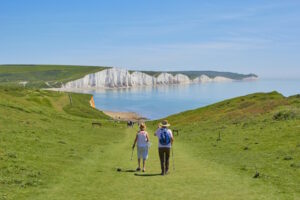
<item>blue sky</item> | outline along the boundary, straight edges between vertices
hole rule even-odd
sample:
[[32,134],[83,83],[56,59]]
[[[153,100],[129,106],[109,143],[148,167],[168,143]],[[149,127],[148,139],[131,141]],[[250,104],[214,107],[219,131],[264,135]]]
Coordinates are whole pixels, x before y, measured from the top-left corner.
[[0,64],[65,64],[114,66],[142,70],[208,70],[229,71],[245,73],[253,72],[263,77],[292,78],[300,78],[300,0],[245,0],[241,1],[225,0],[196,1],[186,0],[143,0],[111,0],[107,1],[91,0],[0,0]]

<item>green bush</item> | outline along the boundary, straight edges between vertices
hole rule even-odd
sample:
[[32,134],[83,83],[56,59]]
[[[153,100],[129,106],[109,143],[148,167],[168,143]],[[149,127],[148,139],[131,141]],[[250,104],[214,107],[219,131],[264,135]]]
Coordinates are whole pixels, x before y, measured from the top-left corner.
[[283,120],[287,120],[296,119],[298,117],[296,112],[294,111],[281,111],[277,113],[273,116],[274,121],[275,120],[279,120],[277,121]]

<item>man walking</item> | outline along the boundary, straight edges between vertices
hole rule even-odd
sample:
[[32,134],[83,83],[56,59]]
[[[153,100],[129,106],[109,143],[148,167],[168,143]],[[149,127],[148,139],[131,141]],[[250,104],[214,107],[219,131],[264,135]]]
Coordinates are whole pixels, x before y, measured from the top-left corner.
[[154,135],[158,137],[159,144],[158,145],[159,149],[159,153],[161,168],[161,175],[164,175],[168,173],[169,167],[170,150],[174,140],[173,135],[171,130],[167,128],[170,126],[170,125],[167,120],[163,120],[159,125],[159,127]]

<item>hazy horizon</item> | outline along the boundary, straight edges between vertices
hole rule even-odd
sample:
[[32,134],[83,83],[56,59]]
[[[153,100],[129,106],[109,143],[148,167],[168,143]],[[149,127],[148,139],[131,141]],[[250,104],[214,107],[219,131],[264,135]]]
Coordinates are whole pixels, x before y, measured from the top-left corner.
[[224,1],[217,0],[206,2],[189,0],[185,1],[174,0],[143,2],[135,0],[125,1],[78,1],[64,0],[60,1],[13,0],[0,3],[1,7],[0,18],[1,29],[0,34],[0,64],[39,64],[86,65],[120,67],[132,70],[162,71],[180,71],[184,70],[197,71],[222,71],[246,74],[253,73],[265,78],[300,78],[300,37],[300,2],[295,0],[279,1],[280,0]]
[[300,77],[289,77],[277,76],[279,77],[273,76],[261,76],[261,75],[254,72],[243,73],[238,71],[234,71],[214,70],[210,69],[212,68],[206,67],[207,68],[203,67],[198,69],[193,69],[189,70],[189,68],[183,67],[182,67],[181,71],[180,69],[178,70],[170,68],[170,70],[160,69],[156,69],[152,70],[147,68],[146,69],[142,69],[138,67],[129,68],[125,67],[113,66],[95,65],[91,65],[69,64],[55,64],[57,63],[49,64],[45,63],[41,64],[41,63],[36,64],[32,63],[7,63],[0,63],[0,67],[3,66],[15,66],[13,65],[20,66],[31,66],[38,65],[36,66],[43,65],[51,65],[74,66],[79,66],[86,67],[90,66],[95,67],[108,67],[125,69],[135,71],[148,71],[165,72],[169,72],[188,71],[206,71],[225,72],[233,73],[242,74],[246,75],[253,74],[258,76],[258,78],[269,79],[292,79],[290,80],[296,79],[296,80],[300,79]]

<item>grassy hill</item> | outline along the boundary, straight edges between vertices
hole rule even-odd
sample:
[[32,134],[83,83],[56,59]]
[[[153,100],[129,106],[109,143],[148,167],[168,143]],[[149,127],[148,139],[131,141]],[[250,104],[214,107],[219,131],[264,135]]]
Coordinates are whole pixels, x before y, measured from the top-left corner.
[[87,66],[79,66],[57,65],[0,65],[0,85],[19,85],[20,82],[28,82],[26,86],[40,88],[56,87],[60,87],[62,83],[64,83],[81,78],[87,74],[94,73],[102,70],[107,67]]
[[[300,198],[300,96],[286,98],[276,92],[265,94],[254,94],[225,101],[206,107],[181,113],[168,117],[173,128],[179,129],[179,135],[175,137],[174,153],[175,169],[167,176],[163,177],[158,175],[160,171],[157,149],[157,139],[152,135],[159,121],[147,122],[148,129],[152,146],[150,150],[146,173],[136,173],[131,171],[136,168],[136,157],[134,153],[134,161],[130,161],[131,147],[137,128],[126,128],[126,124],[113,122],[101,112],[89,106],[90,95],[78,94],[71,94],[72,106],[70,102],[69,93],[65,93],[28,89],[0,87],[0,199],[119,199],[293,199]],[[101,122],[102,126],[92,126],[92,122]],[[253,178],[257,171],[260,175],[256,178]],[[121,168],[122,172],[117,172],[116,168]]]
[[[300,199],[300,95],[292,96],[287,98],[276,92],[266,94],[264,93],[258,93],[232,99],[202,108],[185,112],[168,117],[169,121],[178,129],[180,133],[177,140],[182,148],[188,149],[190,156],[213,163],[220,167],[229,169],[233,171],[232,177],[237,176],[244,177],[254,185],[261,183],[270,186],[264,193],[269,194],[268,199],[272,199],[270,195],[275,194],[276,199]],[[156,125],[157,121],[153,121],[152,126]],[[260,175],[256,178],[252,178],[255,174]],[[240,199],[248,199],[249,197]]]
[[111,143],[104,138],[113,131],[106,128],[99,129],[91,126],[92,121],[100,122],[105,126],[109,118],[101,112],[89,106],[90,95],[76,94],[70,94],[72,99],[72,106],[68,94],[64,93],[36,90],[17,88],[6,88],[0,87],[0,199],[34,199],[38,193],[42,192],[42,189],[56,183],[61,177],[65,171],[83,161],[92,151],[104,148]]

